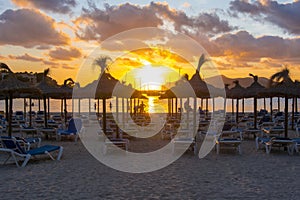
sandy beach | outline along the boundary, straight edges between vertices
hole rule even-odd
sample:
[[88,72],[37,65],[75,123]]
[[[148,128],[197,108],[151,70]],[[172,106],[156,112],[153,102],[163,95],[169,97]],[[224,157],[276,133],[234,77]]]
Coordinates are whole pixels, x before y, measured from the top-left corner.
[[[262,150],[256,151],[254,141],[243,141],[242,145],[243,155],[230,151],[224,151],[219,155],[214,151],[201,160],[191,152],[186,152],[180,159],[163,169],[149,173],[141,174],[133,174],[116,171],[102,164],[89,154],[80,141],[76,143],[68,141],[57,142],[53,141],[46,141],[42,143],[61,145],[65,148],[61,161],[52,161],[48,158],[36,160],[31,160],[25,168],[18,168],[13,164],[0,165],[0,175],[2,183],[0,189],[1,199],[298,199],[300,194],[298,173],[300,169],[299,153],[289,156],[286,152],[274,150],[269,156]],[[1,162],[5,158],[4,154],[0,154]]]

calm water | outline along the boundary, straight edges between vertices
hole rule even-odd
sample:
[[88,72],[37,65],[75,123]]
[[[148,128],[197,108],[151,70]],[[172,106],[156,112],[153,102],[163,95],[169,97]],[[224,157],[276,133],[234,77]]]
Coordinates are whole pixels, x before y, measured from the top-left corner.
[[[167,100],[159,100],[155,98],[150,98],[147,100],[140,100],[139,103],[143,102],[146,106],[146,111],[155,112],[168,112],[167,105],[168,105]],[[82,99],[80,102],[80,112],[88,112],[89,110],[94,111],[94,104],[98,101],[94,100],[90,100],[90,105],[88,99]],[[61,100],[50,99],[50,112],[61,112]],[[14,99],[13,110],[16,111],[23,111],[24,107],[24,99]],[[78,101],[76,98],[74,101],[71,100],[67,100],[68,112],[71,112],[73,108],[75,112],[78,112]],[[107,100],[107,111],[117,111],[117,105],[116,98]],[[253,112],[253,99],[245,99],[245,112]],[[219,110],[223,109],[223,98],[215,98],[215,109]],[[227,99],[227,112],[231,112],[232,103],[231,99]],[[263,109],[264,106],[263,99],[259,99],[258,102],[258,107],[257,105],[258,110]],[[33,111],[38,111],[38,100],[31,100],[35,104],[32,108]],[[122,107],[123,103],[121,99],[119,99],[118,104],[118,111],[122,113]],[[5,111],[5,102],[3,99],[0,103],[0,111]],[[278,102],[277,98],[273,98],[273,109],[277,109]],[[285,109],[284,108],[284,99],[280,97],[281,110]],[[266,104],[267,110],[270,110],[270,99],[266,99]],[[127,108],[129,109],[129,102],[127,107],[127,103],[124,99],[124,111],[126,112]],[[211,112],[212,109],[212,100],[209,100],[208,107]],[[239,110],[242,111],[242,102],[240,99],[239,104]],[[189,103],[193,109],[194,104],[192,98]],[[199,98],[197,101],[197,107],[201,105],[201,101]],[[292,103],[289,99],[289,111],[291,111]],[[100,112],[102,112],[102,102],[100,99]],[[41,110],[43,110],[43,102],[41,99]],[[182,99],[182,104],[186,103],[186,99]],[[203,104],[203,109],[205,109],[205,101],[204,99]],[[180,107],[180,102],[178,99],[178,107]],[[110,110],[110,103],[112,104],[112,108]],[[234,109],[236,109],[235,102],[234,103]],[[27,99],[28,104],[30,99]],[[30,109],[27,107],[27,111]],[[74,103],[74,106],[71,104]]]

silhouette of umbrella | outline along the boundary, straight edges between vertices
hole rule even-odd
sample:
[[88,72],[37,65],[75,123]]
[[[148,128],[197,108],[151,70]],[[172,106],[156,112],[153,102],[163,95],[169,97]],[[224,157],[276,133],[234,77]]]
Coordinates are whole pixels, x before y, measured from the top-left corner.
[[245,97],[246,98],[254,98],[254,128],[257,128],[257,99],[258,97],[262,97],[262,95],[265,95],[266,88],[259,83],[258,82],[258,76],[254,76],[253,74],[248,74],[253,77],[254,81],[250,86],[246,88]]
[[236,99],[237,100],[236,105],[236,123],[238,123],[238,119],[239,115],[238,116],[239,110],[239,99],[244,98],[246,93],[246,89],[240,85],[238,80],[235,80],[233,83],[236,85],[232,88],[228,90],[227,89],[227,93],[226,96],[232,99]]
[[[202,98],[210,98],[210,95],[207,83],[202,80],[199,73],[196,72],[189,81],[190,84],[194,90],[197,97]],[[212,87],[214,86],[209,86]]]
[[[285,116],[285,125],[284,123],[285,129],[285,137],[288,137],[288,99],[296,96],[299,95],[296,85],[292,80],[289,75],[289,70],[287,69],[283,69],[283,70],[271,76],[270,81],[270,85],[267,91],[266,92],[269,96],[284,97],[285,99],[285,112],[284,110]],[[275,79],[278,82],[274,82]],[[282,79],[282,81],[278,81]]]
[[95,97],[97,99],[102,99],[103,115],[102,117],[103,121],[103,130],[105,134],[106,132],[106,99],[108,99],[112,97],[112,94],[116,84],[118,83],[118,80],[116,79],[107,72],[103,72],[103,73],[100,78],[97,85]]
[[41,97],[42,97],[44,102],[44,123],[45,127],[48,127],[48,121],[47,117],[49,113],[48,114],[46,113],[49,111],[50,111],[49,105],[48,104],[48,111],[47,112],[47,107],[47,98],[49,103],[49,98],[54,97],[56,97],[60,90],[59,91],[59,86],[50,81],[49,80],[47,77],[43,77],[45,78],[40,82],[36,84],[36,88],[40,90],[41,92],[40,98]]
[[64,109],[64,116],[65,120],[64,118],[65,123],[67,123],[67,101],[65,100],[70,99],[72,99],[73,89],[73,88],[75,84],[75,83],[72,78],[67,78],[69,79],[64,80],[64,84],[59,88],[59,93],[56,94],[58,95],[60,99],[63,99]]
[[11,122],[12,124],[13,106],[13,98],[18,97],[20,93],[38,93],[38,90],[33,87],[27,83],[19,80],[16,77],[12,72],[10,72],[5,79],[1,80],[0,83],[0,91],[1,93],[6,95],[9,99],[9,106],[8,125],[8,136],[11,136],[12,134],[12,129]]

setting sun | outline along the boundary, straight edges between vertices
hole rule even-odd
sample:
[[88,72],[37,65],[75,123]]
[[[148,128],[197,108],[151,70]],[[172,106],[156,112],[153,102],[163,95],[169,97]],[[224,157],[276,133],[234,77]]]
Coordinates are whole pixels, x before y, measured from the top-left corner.
[[140,88],[142,90],[161,90],[161,86],[164,85],[168,82],[170,82],[178,80],[179,75],[174,70],[169,67],[161,66],[146,65],[142,67],[134,70],[133,75],[134,73],[134,79],[136,88]]

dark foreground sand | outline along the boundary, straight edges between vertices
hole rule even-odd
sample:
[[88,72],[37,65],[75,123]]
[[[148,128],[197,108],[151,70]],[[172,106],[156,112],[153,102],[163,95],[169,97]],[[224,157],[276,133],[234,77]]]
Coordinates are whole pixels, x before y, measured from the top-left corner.
[[[254,141],[243,141],[243,154],[239,155],[231,151],[227,151],[218,155],[213,151],[205,158],[201,160],[191,152],[187,152],[177,161],[165,168],[154,172],[142,174],[133,174],[120,172],[109,168],[99,162],[91,156],[80,142],[76,143],[68,141],[58,142],[45,141],[45,143],[58,144],[64,146],[64,153],[61,161],[53,161],[46,159],[35,161],[30,161],[25,168],[18,168],[13,164],[0,165],[0,199],[7,199],[121,199],[300,199],[300,155],[289,156],[286,152],[273,151],[269,156],[262,150],[255,152]],[[1,153],[0,158],[2,163],[4,157]]]

